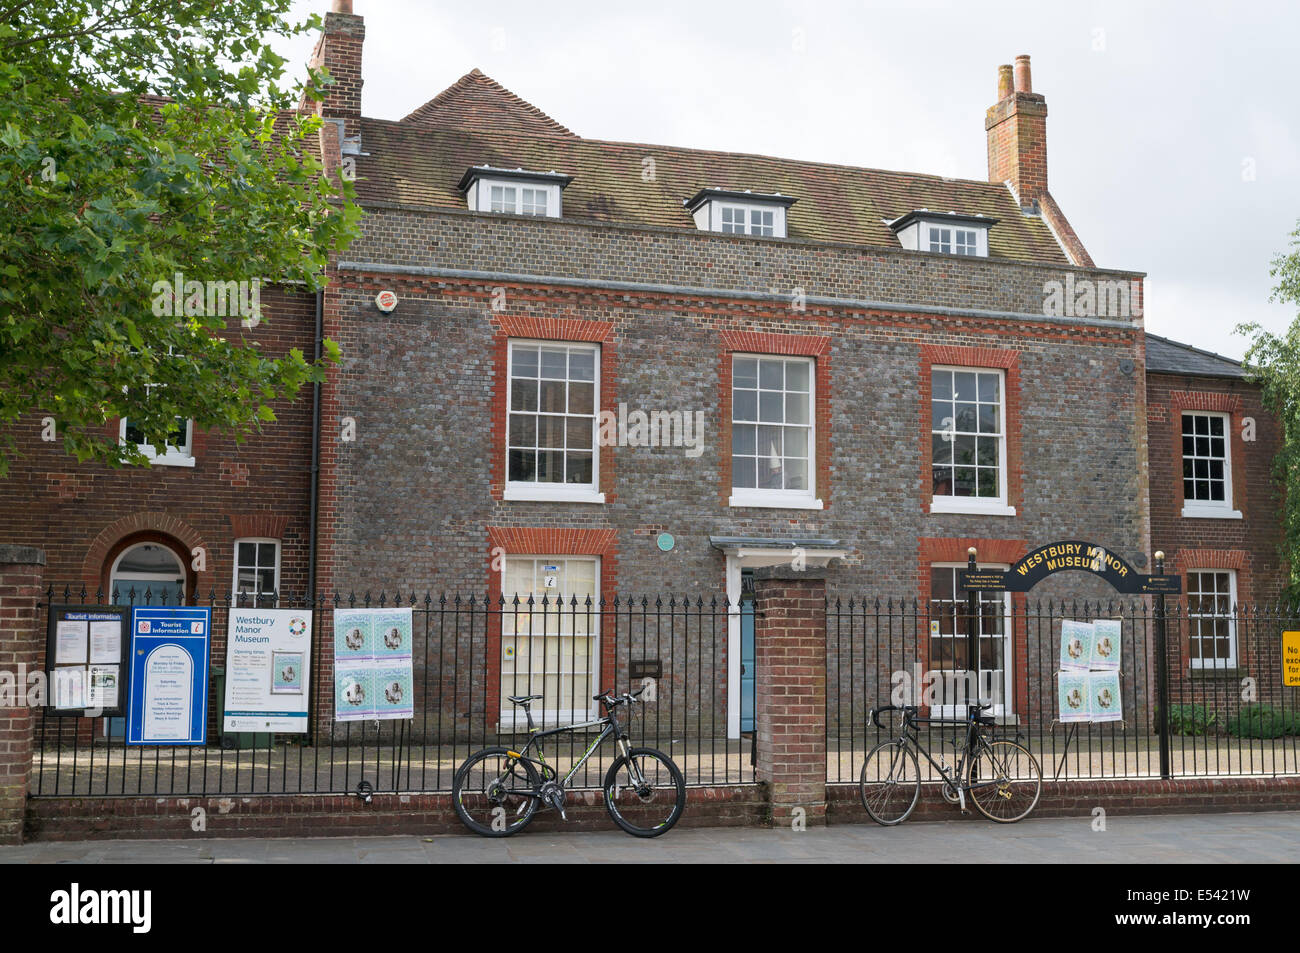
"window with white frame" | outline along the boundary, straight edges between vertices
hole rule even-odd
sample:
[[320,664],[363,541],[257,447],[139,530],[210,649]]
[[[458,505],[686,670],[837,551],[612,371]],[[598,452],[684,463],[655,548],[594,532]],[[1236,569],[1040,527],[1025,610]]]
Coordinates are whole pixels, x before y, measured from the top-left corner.
[[502,569],[502,589],[505,605],[502,617],[500,719],[503,726],[524,724],[522,710],[508,701],[509,696],[540,694],[544,697],[533,705],[534,718],[546,726],[585,720],[593,713],[592,696],[599,687],[599,656],[600,618],[598,557],[512,555],[505,556]]
[[472,211],[540,217],[561,217],[562,190],[570,179],[553,174],[539,174],[535,179],[524,175],[490,175],[491,170],[471,169],[459,186],[465,191],[468,208]]
[[1004,371],[936,366],[931,368],[931,432],[932,510],[970,509],[1007,510]]
[[602,503],[603,499],[597,491],[598,479],[597,428],[599,411],[599,346],[553,342],[511,341],[509,347],[509,403],[507,433],[507,499],[556,499]]
[[1184,503],[1183,516],[1239,517],[1240,513],[1233,509],[1229,438],[1230,418],[1226,413],[1206,412],[1185,412],[1181,415],[1182,427],[1182,460]]
[[[122,418],[119,425],[119,439],[122,444],[132,443],[155,465],[176,466],[194,466],[193,445],[193,420],[177,416],[163,448],[159,449],[148,443],[142,431],[126,417]],[[157,384],[144,384],[146,401],[154,390],[165,385]],[[175,348],[168,344],[167,351],[168,358],[175,356]]]
[[815,365],[811,358],[735,354],[732,358],[732,505],[783,506],[801,508],[821,508],[821,502],[815,499],[815,431],[813,414]]
[[773,237],[776,233],[776,217],[773,209],[732,205],[720,205],[718,209],[721,225],[720,230],[725,233],[746,234],[757,236]]
[[[967,567],[963,564],[941,564],[931,565],[930,624],[928,669],[939,675],[933,682],[941,715],[965,714],[964,705],[976,703],[993,704],[992,715],[1010,714],[1011,683],[1010,652],[1010,593],[980,590],[975,626],[978,642],[979,659],[970,657],[971,621],[967,590],[961,587],[959,573]],[[980,569],[1008,569],[1006,565],[980,564]],[[979,680],[966,674],[978,666]]]
[[1236,604],[1236,573],[1232,570],[1188,570],[1187,575],[1187,589],[1189,629],[1188,656],[1191,667],[1206,669],[1231,669],[1237,666],[1237,647],[1235,610]]
[[975,256],[979,254],[978,232],[974,229],[968,229],[945,226],[928,225],[928,248],[929,252]]
[[132,424],[129,418],[122,418],[119,435],[122,442],[135,444],[143,454],[150,458],[152,464],[172,466],[193,466],[195,462],[192,449],[193,421],[178,416],[175,420],[175,426],[168,436],[166,445],[160,450],[147,442],[142,432]]
[[279,592],[280,554],[279,540],[260,538],[248,538],[235,540],[235,550],[233,590],[243,605],[269,605],[276,600]]

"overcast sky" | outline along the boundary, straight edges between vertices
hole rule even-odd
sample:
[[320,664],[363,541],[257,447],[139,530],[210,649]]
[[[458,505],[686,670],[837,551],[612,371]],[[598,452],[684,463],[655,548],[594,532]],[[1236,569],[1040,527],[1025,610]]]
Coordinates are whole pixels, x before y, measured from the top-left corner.
[[[1146,272],[1148,330],[1238,358],[1246,344],[1231,328],[1246,319],[1280,330],[1296,315],[1293,307],[1270,303],[1269,261],[1286,248],[1300,213],[1300,4],[1281,2],[1153,3],[813,2],[535,2],[453,3],[442,0],[354,0],[355,11],[366,19],[363,112],[372,117],[397,120],[475,67],[584,137],[724,150],[980,179],[987,177],[985,110],[996,98],[996,67],[1023,52],[1032,56],[1034,89],[1048,100],[1049,187],[1099,266]],[[305,64],[313,41],[305,39],[285,51],[294,63]],[[297,0],[295,13],[329,10],[330,0]]]

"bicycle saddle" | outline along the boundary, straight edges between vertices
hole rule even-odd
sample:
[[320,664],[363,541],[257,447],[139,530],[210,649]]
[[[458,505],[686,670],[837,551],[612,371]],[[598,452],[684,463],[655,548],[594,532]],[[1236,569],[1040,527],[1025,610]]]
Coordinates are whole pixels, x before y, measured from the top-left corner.
[[544,696],[540,694],[533,694],[535,695],[517,696],[508,696],[508,700],[517,705],[526,703],[536,699],[540,699]]

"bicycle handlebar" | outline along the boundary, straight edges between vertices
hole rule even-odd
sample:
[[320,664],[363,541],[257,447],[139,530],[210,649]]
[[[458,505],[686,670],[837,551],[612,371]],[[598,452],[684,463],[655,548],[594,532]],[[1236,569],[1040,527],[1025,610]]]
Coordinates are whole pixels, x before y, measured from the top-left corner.
[[645,686],[632,693],[624,693],[616,697],[611,689],[593,696],[593,700],[600,702],[608,707],[630,704],[638,699],[641,694],[645,691]]
[[[919,706],[910,706],[888,705],[873,708],[869,710],[869,716],[876,727],[883,730],[886,726],[881,724],[879,716],[883,713],[897,710],[905,713],[905,717],[909,717],[920,711]],[[979,724],[987,726],[997,725],[995,719],[981,717],[980,713],[994,707],[990,704],[967,704],[967,717]]]

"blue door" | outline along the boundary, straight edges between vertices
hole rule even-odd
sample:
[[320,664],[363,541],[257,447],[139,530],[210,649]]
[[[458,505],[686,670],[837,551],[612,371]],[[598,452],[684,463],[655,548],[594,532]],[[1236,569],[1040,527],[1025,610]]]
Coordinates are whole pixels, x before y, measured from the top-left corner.
[[742,578],[742,588],[740,608],[741,644],[741,702],[740,727],[742,732],[753,732],[755,728],[755,623],[752,584],[752,575],[746,572]]

